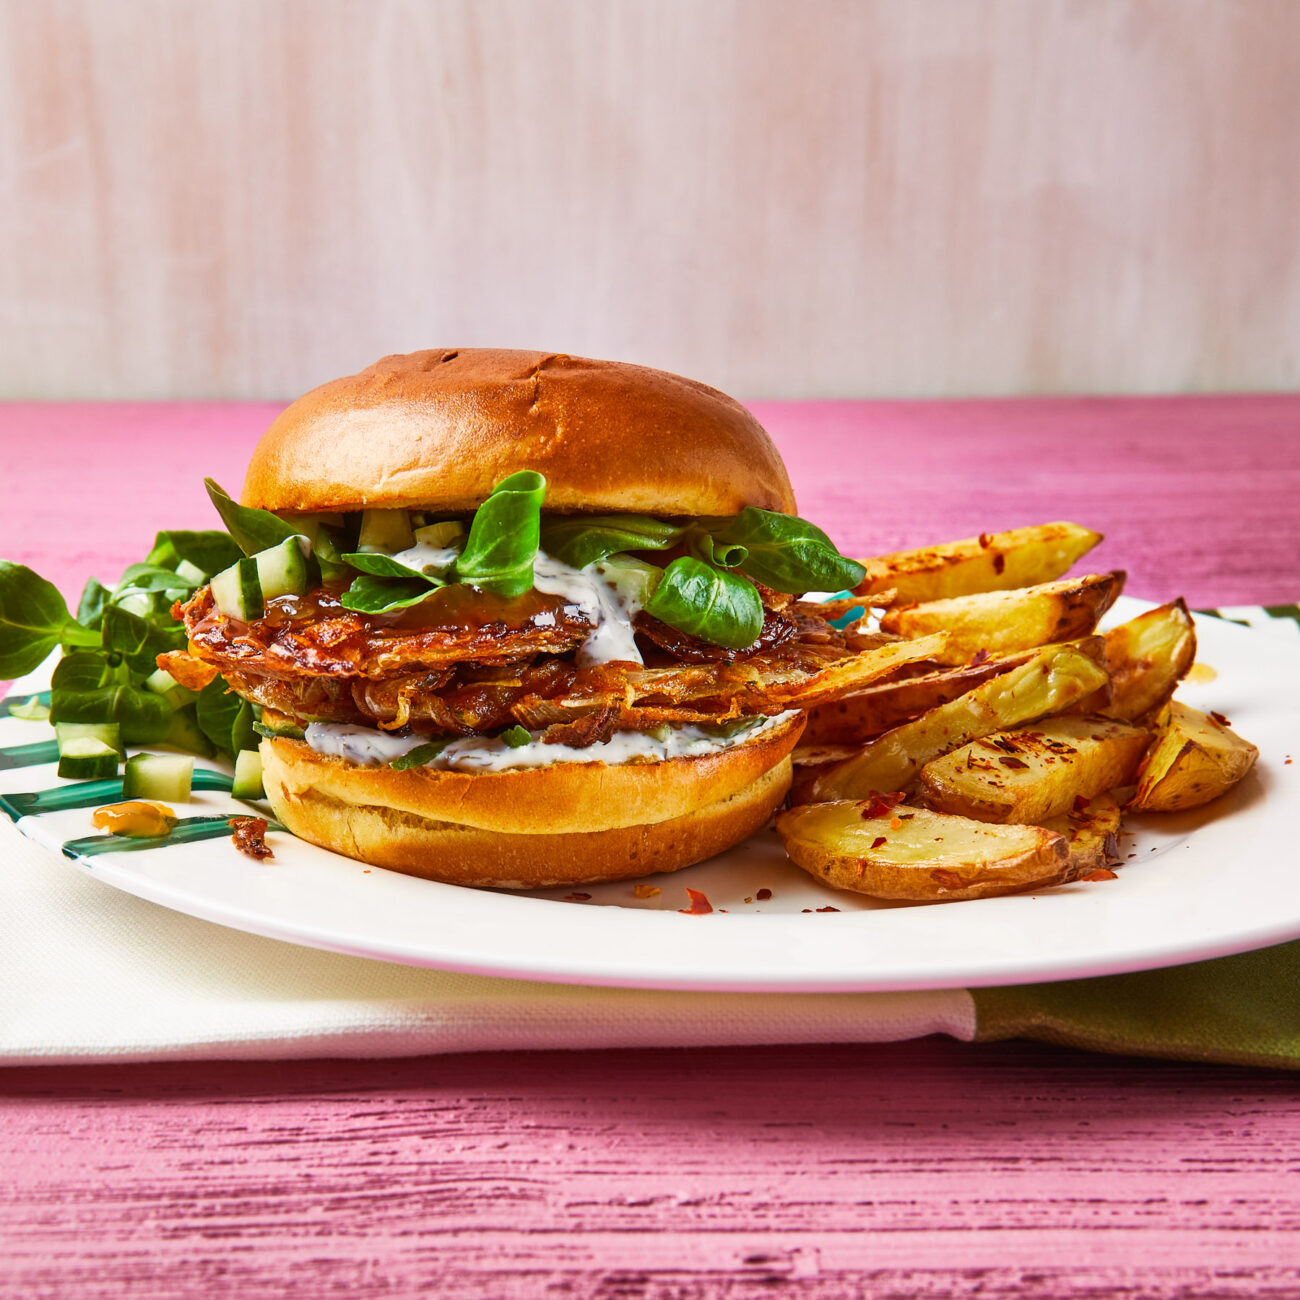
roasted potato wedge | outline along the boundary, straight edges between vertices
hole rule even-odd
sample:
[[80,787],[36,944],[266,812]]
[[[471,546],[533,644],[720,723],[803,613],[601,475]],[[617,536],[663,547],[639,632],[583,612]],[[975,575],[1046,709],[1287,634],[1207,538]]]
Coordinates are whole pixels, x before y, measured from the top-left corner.
[[1183,599],[1175,601],[1146,612],[1106,633],[1106,662],[1111,678],[1111,702],[1098,710],[1111,717],[1131,721],[1153,714],[1169,701],[1178,682],[1192,666],[1196,653],[1196,638],[1193,620]]
[[792,785],[787,798],[787,803],[796,804],[811,802],[812,791],[818,778],[832,763],[839,762],[857,752],[857,746],[827,745],[805,745],[801,743],[792,751],[793,777]]
[[1072,523],[1059,522],[1001,532],[925,548],[902,551],[860,560],[867,572],[856,593],[882,597],[892,590],[892,603],[924,602],[987,591],[1002,590],[1048,582],[1061,576],[1083,555],[1103,539],[1101,534]]
[[1040,584],[1011,591],[993,591],[892,608],[880,620],[881,631],[913,638],[944,630],[949,636],[940,661],[956,665],[967,663],[981,651],[996,655],[1075,639],[1090,634],[1124,588],[1125,575],[1121,570]]
[[811,797],[822,800],[866,798],[872,791],[886,792],[904,789],[930,761],[981,736],[989,735],[1058,712],[1106,684],[1106,671],[1090,658],[1086,647],[1069,644],[1042,648],[1021,665],[983,683],[963,695],[883,734],[850,758],[830,766],[811,786]]
[[834,887],[885,899],[925,902],[962,900],[1016,892],[1061,882],[1070,859],[1065,838],[1052,831],[1032,826],[994,826],[912,807],[883,808],[879,800],[835,802],[801,806],[777,815],[776,826],[790,857],[807,872]]
[[1208,716],[1177,701],[1172,701],[1159,718],[1155,742],[1138,772],[1138,786],[1129,806],[1137,810],[1171,812],[1200,807],[1223,794],[1246,775],[1258,758],[1258,748],[1238,735],[1213,715]]
[[1076,880],[1119,863],[1118,837],[1122,821],[1122,806],[1109,792],[1092,798],[1078,800],[1073,810],[1042,822],[1043,828],[1062,835],[1067,843],[1068,851],[1067,880]]
[[902,723],[915,719],[930,709],[955,699],[978,685],[1023,663],[1033,654],[1031,650],[991,658],[983,662],[898,680],[888,680],[861,692],[818,706],[810,712],[802,743],[812,746],[857,746]]
[[1037,824],[1072,809],[1080,798],[1086,800],[1131,780],[1151,742],[1151,734],[1144,729],[1101,717],[1059,717],[1025,728],[987,735],[928,763],[920,772],[920,788],[926,804],[939,811],[988,822]]

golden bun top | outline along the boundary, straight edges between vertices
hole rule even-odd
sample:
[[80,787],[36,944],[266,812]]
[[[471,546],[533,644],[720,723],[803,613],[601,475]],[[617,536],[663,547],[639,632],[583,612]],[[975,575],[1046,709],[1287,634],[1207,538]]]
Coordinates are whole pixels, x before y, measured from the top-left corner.
[[365,508],[420,508],[450,512],[474,509],[507,475],[526,468],[540,471],[548,481],[545,509],[578,512],[633,512],[667,516],[733,515],[747,505],[794,514],[796,502],[781,457],[763,428],[737,401],[703,384],[652,368],[533,351],[449,348],[389,356],[356,375],[329,382],[291,403],[270,426],[252,455],[242,494],[243,505],[281,511],[337,513]]

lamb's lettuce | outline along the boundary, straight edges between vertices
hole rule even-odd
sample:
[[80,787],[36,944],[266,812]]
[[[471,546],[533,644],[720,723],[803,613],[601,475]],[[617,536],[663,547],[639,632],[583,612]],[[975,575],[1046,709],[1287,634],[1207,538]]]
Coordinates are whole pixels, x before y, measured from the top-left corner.
[[204,483],[210,498],[233,540],[245,555],[250,556],[281,543],[287,538],[299,535],[299,529],[270,511],[242,506],[236,502],[212,479],[205,479]]
[[841,555],[827,535],[813,524],[795,516],[748,507],[735,517],[703,523],[716,545],[729,544],[742,548],[746,553],[739,565],[751,578],[779,592],[797,594],[812,590],[836,590],[855,587],[866,575],[863,566]]
[[764,613],[760,596],[752,582],[737,574],[716,568],[692,556],[683,556],[671,562],[645,607],[646,613],[677,629],[728,649],[738,650],[753,645],[762,631]]
[[458,580],[505,597],[517,597],[529,591],[533,584],[533,564],[540,542],[540,510],[545,495],[546,479],[534,471],[520,471],[501,481],[474,514],[468,538],[455,566],[455,575]]
[[634,514],[553,516],[543,521],[541,529],[541,549],[562,562],[576,568],[583,568],[617,553],[665,549],[677,543],[687,530],[685,525],[660,520],[651,516]]

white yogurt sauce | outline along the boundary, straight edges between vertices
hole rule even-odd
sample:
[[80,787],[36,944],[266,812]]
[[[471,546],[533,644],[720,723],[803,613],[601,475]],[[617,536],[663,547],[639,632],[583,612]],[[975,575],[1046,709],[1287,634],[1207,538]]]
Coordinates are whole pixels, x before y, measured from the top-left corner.
[[457,548],[431,546],[423,543],[418,543],[408,549],[392,554],[390,558],[422,573],[440,575],[450,568],[461,552]]
[[534,588],[542,593],[557,596],[578,609],[594,624],[593,629],[575,655],[580,667],[620,660],[641,664],[643,660],[635,642],[632,620],[642,607],[632,581],[616,567],[597,562],[579,570],[539,551],[534,560]]
[[[685,756],[695,756],[724,750],[757,737],[795,715],[794,710],[760,720],[753,727],[727,738],[711,735],[698,726],[670,727],[662,740],[649,733],[617,732],[607,741],[580,748],[542,742],[535,737],[526,744],[512,748],[499,739],[473,736],[456,739],[426,766],[433,768],[483,772],[542,767],[561,762],[620,764],[636,759],[658,761]],[[313,750],[363,766],[384,766],[428,741],[426,736],[397,737],[376,729],[349,724],[310,723],[305,729],[305,741]]]

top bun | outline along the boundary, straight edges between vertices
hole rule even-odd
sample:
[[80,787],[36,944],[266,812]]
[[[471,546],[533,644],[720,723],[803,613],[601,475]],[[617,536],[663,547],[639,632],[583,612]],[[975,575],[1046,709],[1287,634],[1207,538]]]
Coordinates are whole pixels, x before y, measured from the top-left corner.
[[523,468],[540,471],[548,481],[545,508],[562,511],[626,511],[668,516],[732,515],[748,505],[794,514],[795,500],[781,457],[762,427],[738,402],[703,384],[647,367],[530,351],[462,348],[388,356],[359,374],[325,384],[293,402],[266,431],[252,456],[242,494],[243,505],[281,511],[338,513],[365,508],[420,508],[449,512],[469,510],[481,503],[500,480]]

